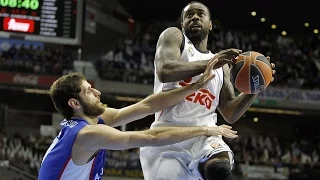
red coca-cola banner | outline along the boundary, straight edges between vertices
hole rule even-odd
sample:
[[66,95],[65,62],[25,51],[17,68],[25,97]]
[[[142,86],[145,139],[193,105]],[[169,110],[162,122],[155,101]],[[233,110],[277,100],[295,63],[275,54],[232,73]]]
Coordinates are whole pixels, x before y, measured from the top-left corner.
[[[48,88],[51,86],[53,82],[59,78],[59,76],[50,76],[31,74],[18,73],[0,72],[0,84],[22,85],[27,86],[44,87]],[[93,81],[89,81],[89,82],[93,87]]]

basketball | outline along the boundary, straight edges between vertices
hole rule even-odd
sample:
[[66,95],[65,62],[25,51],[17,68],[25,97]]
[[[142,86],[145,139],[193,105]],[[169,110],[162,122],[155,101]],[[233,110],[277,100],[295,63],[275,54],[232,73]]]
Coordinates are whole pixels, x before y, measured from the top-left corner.
[[265,89],[269,84],[272,79],[272,70],[271,65],[267,57],[262,54],[258,52],[252,51],[248,51],[240,54],[235,60],[234,65],[230,68],[231,74],[231,81],[235,88],[241,92],[248,94],[256,94]]

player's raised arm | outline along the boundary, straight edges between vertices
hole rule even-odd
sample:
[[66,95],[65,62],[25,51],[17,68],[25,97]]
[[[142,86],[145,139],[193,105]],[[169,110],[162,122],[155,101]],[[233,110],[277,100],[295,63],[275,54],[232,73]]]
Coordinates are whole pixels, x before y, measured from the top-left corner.
[[213,79],[215,75],[212,73],[212,69],[218,60],[214,59],[208,62],[208,64],[203,74],[198,81],[190,85],[183,87],[164,92],[161,92],[157,94],[154,94],[137,103],[119,110],[115,109],[106,109],[104,113],[100,117],[104,120],[107,125],[115,127],[124,124],[131,122],[135,120],[140,119],[146,116],[162,110],[177,104],[183,99],[190,94],[207,85],[208,82]]
[[195,76],[201,73],[203,73],[206,68],[208,61],[204,61],[188,62],[180,61],[181,55],[181,51],[180,47],[182,46],[183,40],[183,35],[180,29],[174,27],[170,27],[162,32],[160,36],[157,44],[155,57],[156,69],[158,77],[161,82],[169,82],[178,81]]
[[[206,68],[207,64],[210,60],[206,60],[190,62],[181,61],[181,46],[183,46],[183,35],[181,31],[177,28],[171,27],[162,32],[159,38],[157,45],[155,57],[156,69],[157,74],[160,81],[164,83],[167,82],[171,82],[178,81],[192,77],[197,75],[203,73]],[[237,49],[228,49],[219,52],[214,58],[219,60],[217,64],[213,68],[215,69],[221,67],[230,61],[230,59],[238,55],[241,51]]]

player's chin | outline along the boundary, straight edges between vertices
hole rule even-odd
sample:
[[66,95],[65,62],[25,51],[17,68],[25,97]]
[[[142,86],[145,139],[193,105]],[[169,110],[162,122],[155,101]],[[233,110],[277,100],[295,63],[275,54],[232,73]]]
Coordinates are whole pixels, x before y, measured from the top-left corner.
[[196,31],[190,31],[190,35],[189,33],[190,38],[195,39],[201,39],[202,37],[202,31],[194,30]]
[[100,106],[99,109],[99,113],[96,113],[100,115],[104,113],[105,112],[105,108]]

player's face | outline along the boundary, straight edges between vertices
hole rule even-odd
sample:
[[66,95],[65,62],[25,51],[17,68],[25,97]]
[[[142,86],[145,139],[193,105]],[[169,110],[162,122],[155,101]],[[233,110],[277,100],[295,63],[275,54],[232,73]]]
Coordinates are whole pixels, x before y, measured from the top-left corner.
[[100,102],[100,97],[101,93],[97,90],[91,87],[91,86],[87,81],[83,81],[82,85],[81,86],[81,90],[80,95],[81,99],[79,100],[82,107],[83,111],[84,114],[90,117],[96,117],[102,114],[105,110],[104,104]]
[[181,25],[184,32],[190,40],[194,43],[198,43],[205,39],[209,33],[210,30],[212,30],[212,24],[210,18],[210,13],[209,13],[207,8],[203,5],[198,3],[194,3],[185,7],[184,10],[183,17]]

